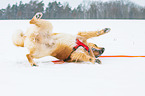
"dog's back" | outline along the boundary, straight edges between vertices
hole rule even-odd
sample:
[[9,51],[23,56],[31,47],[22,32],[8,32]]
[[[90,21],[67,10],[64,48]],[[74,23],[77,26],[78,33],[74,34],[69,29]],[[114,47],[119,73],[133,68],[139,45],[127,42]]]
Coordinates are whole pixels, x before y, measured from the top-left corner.
[[74,47],[76,43],[75,44],[76,40],[76,35],[66,34],[62,33],[58,33],[60,34],[52,35],[53,40],[54,38],[55,46],[53,51],[52,49],[52,54],[50,54],[50,55],[55,57],[61,60],[63,60],[67,59],[69,55],[70,55],[73,50],[73,46]]

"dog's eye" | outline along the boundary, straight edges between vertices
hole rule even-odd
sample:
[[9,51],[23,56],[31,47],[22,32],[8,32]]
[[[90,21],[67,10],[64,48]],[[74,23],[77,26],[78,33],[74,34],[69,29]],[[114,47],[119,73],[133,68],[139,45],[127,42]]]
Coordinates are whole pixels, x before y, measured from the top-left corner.
[[94,45],[97,47],[98,47],[95,43]]

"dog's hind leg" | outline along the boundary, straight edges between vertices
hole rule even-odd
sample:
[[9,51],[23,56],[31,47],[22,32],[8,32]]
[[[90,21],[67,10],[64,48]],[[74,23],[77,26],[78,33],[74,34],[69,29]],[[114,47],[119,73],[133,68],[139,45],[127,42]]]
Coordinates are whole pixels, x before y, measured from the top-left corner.
[[84,41],[90,38],[99,36],[109,32],[111,29],[110,28],[107,28],[103,29],[99,31],[94,31],[84,32],[80,32],[76,35],[78,35],[78,39],[82,39]]
[[42,16],[42,13],[36,13],[32,19],[30,20],[30,24],[35,24],[36,26],[40,26],[38,19],[39,20],[40,20]]
[[27,54],[26,56],[28,60],[32,67],[33,66],[39,66],[37,65],[36,64],[33,59],[33,56],[31,54]]
[[49,21],[41,19],[41,18],[43,14],[39,12],[38,13],[37,12],[35,16],[34,14],[34,17],[30,20],[30,24],[34,24],[38,27],[44,30],[46,31],[44,32],[50,33],[51,35],[53,27],[51,23]]

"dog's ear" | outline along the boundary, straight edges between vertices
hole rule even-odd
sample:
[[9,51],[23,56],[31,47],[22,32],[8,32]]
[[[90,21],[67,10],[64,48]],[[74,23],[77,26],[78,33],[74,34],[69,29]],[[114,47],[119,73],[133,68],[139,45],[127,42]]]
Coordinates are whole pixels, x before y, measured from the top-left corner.
[[99,47],[95,44],[94,45],[95,47]]
[[100,49],[97,45],[93,43],[89,43],[88,45],[91,49],[92,48]]

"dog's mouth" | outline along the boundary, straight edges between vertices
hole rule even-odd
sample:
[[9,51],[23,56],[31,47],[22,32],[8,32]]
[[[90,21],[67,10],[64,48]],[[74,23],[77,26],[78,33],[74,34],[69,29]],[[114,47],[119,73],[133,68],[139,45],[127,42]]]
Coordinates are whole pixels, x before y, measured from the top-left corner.
[[96,58],[97,58],[103,54],[105,50],[105,48],[98,49],[94,48],[92,48],[92,50]]

